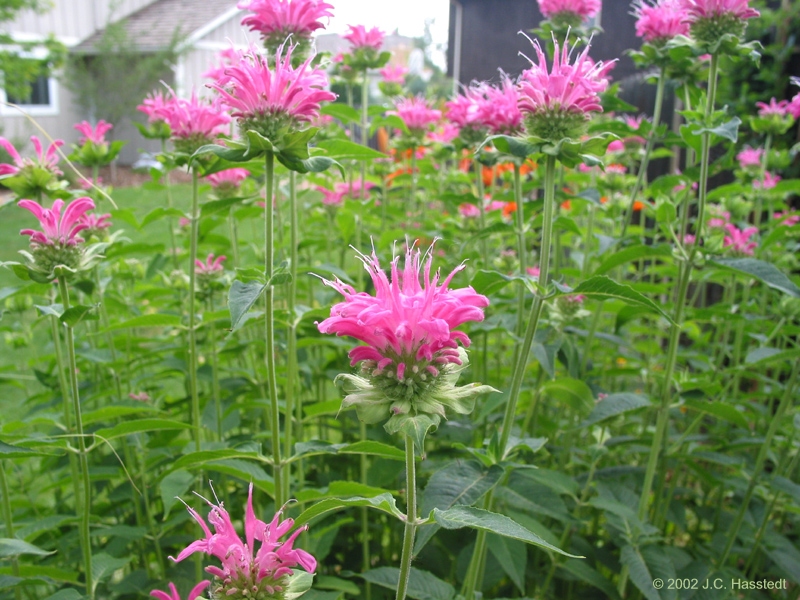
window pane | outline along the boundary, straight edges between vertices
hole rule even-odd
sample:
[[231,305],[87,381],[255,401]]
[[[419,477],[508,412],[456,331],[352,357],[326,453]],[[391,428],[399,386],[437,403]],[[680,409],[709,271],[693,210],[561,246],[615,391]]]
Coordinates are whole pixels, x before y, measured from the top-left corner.
[[8,95],[8,102],[19,105],[36,106],[50,106],[50,100],[49,78],[44,76],[40,76],[30,85],[30,93],[27,98],[18,98]]

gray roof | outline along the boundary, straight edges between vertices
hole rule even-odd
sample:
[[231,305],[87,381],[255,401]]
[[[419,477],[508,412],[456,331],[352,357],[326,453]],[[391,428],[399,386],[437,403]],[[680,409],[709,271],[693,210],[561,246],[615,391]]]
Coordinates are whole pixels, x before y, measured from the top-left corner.
[[[120,20],[128,34],[128,39],[136,44],[137,48],[144,52],[158,51],[168,46],[177,30],[180,36],[185,38],[236,6],[238,0],[217,0],[209,1],[187,0],[156,0],[156,1]],[[100,29],[71,49],[73,52],[91,54],[97,52],[97,45],[103,37],[105,29]]]

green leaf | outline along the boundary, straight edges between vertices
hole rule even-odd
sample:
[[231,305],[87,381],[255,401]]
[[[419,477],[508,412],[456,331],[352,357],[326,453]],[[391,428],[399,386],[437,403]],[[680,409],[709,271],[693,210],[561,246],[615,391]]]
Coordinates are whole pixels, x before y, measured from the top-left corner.
[[382,158],[386,158],[386,155],[374,149],[346,140],[336,139],[320,141],[316,147],[326,151],[328,157],[340,160],[370,160]]
[[478,270],[471,280],[470,285],[479,293],[488,296],[498,291],[513,281],[526,281],[526,278],[519,276],[509,276],[497,271],[482,270]]
[[295,520],[295,527],[299,527],[307,523],[313,519],[329,512],[341,509],[347,507],[364,507],[373,508],[394,516],[401,520],[405,521],[405,515],[397,508],[395,499],[390,493],[385,493],[369,498],[362,497],[342,498],[329,498],[315,504],[301,513]]
[[506,516],[473,507],[463,506],[456,506],[447,510],[434,509],[433,514],[435,521],[445,529],[457,529],[465,527],[469,527],[512,538],[573,558],[583,558],[568,553],[550,544],[535,534]]
[[64,311],[62,304],[54,304],[50,305],[33,305],[42,316],[54,316],[60,318]]
[[96,306],[75,305],[71,307],[62,314],[60,318],[60,321],[70,327],[73,327],[83,320],[98,320],[99,318],[95,311]]
[[672,319],[654,302],[629,286],[618,283],[606,276],[598,275],[590,278],[580,283],[571,293],[576,294],[582,294],[586,296],[607,299],[617,299],[631,305],[640,306],[648,309],[653,312],[657,313],[672,323]]
[[777,361],[790,360],[788,361],[797,360],[800,356],[800,349],[782,350],[777,348],[763,347],[749,352],[746,357],[744,363],[748,365],[754,365]]
[[693,134],[698,135],[705,133],[710,133],[726,139],[734,143],[736,143],[738,136],[738,128],[742,121],[739,117],[735,117],[730,120],[718,126],[710,128],[702,128],[692,131]]
[[650,572],[641,554],[638,549],[631,545],[627,545],[622,548],[621,555],[621,563],[628,567],[631,580],[641,592],[647,600],[661,600],[660,595],[653,585],[654,576]]
[[320,113],[326,115],[331,116],[341,121],[345,124],[352,122],[357,122],[361,119],[359,112],[354,108],[342,103],[333,103],[325,105],[321,108]]
[[99,437],[108,440],[138,433],[156,431],[182,429],[191,429],[192,426],[186,422],[174,420],[153,418],[147,418],[130,421],[124,421],[110,428],[100,429],[94,433]]
[[749,424],[747,418],[733,405],[722,402],[709,402],[698,400],[687,399],[684,403],[686,407],[709,414],[737,425],[749,431]]
[[367,441],[356,442],[340,448],[338,452],[342,454],[364,454],[392,460],[405,460],[405,452],[398,448],[377,441],[365,440]]
[[111,325],[104,331],[109,331],[128,328],[153,327],[178,327],[181,323],[181,317],[177,315],[154,313],[136,317],[122,322]]
[[53,551],[47,551],[23,540],[12,538],[0,538],[0,558],[5,558],[23,555],[32,555],[45,556],[56,553]]
[[102,580],[110,576],[116,571],[124,567],[130,562],[131,558],[115,558],[106,553],[100,553],[92,556],[92,565],[91,565],[93,580],[95,588]]
[[[448,509],[456,505],[472,505],[497,484],[504,472],[498,465],[494,465],[490,468],[485,468],[480,463],[473,461],[464,462],[459,460],[451,463],[434,473],[430,478],[421,496],[420,514],[427,517],[434,508]],[[423,525],[419,530],[414,548],[414,554],[418,554],[440,527],[435,524]]]
[[488,138],[482,145],[491,144],[500,152],[518,158],[524,159],[531,155],[541,152],[540,144],[532,144],[520,138],[503,135],[496,135]]
[[330,590],[334,590],[356,596],[360,594],[359,588],[354,582],[338,577],[327,575],[318,575],[315,579],[315,587],[321,589]]
[[161,481],[159,486],[164,512],[164,519],[165,521],[171,509],[177,502],[179,497],[184,495],[195,480],[195,476],[185,470],[179,469],[165,476]]
[[[450,584],[439,579],[431,573],[410,567],[407,597],[417,600],[451,600],[455,595],[455,589]],[[392,567],[380,567],[368,571],[360,575],[364,579],[373,584],[393,590],[397,588],[399,581],[399,569]]]
[[152,210],[144,217],[139,225],[139,230],[145,227],[149,224],[168,216],[179,217],[184,216],[184,213],[178,209],[161,207],[157,207]]
[[228,459],[239,458],[247,460],[260,459],[258,455],[253,452],[244,452],[233,449],[222,449],[220,450],[205,450],[189,453],[172,462],[169,466],[169,471],[171,472],[178,469],[199,466],[204,467],[216,461]]
[[525,592],[525,572],[527,560],[527,549],[522,541],[491,534],[487,536],[487,545],[489,550],[494,556],[500,564],[502,568],[523,595]]
[[73,588],[68,588],[57,591],[43,600],[82,600],[86,597]]
[[266,289],[268,285],[257,281],[252,281],[248,283],[243,283],[235,279],[229,291],[228,300],[228,305],[231,316],[231,329],[235,330],[244,316],[257,301],[261,295]]
[[573,559],[569,559],[563,564],[559,566],[572,575],[605,593],[607,597],[613,600],[618,600],[620,597],[615,586],[610,581],[589,565],[585,561]]
[[617,251],[612,254],[595,269],[593,275],[600,275],[609,271],[624,263],[641,259],[663,257],[668,257],[672,255],[672,248],[666,244],[656,246],[648,245],[637,245],[625,248]]
[[591,413],[578,427],[582,428],[590,426],[609,418],[651,405],[651,402],[646,397],[631,393],[615,393],[607,396],[595,404],[595,406]]
[[797,298],[800,298],[800,289],[783,273],[770,263],[760,260],[752,258],[716,258],[708,262],[711,264],[727,270],[752,276],[760,280],[768,286],[772,288]]
[[594,395],[588,385],[581,380],[564,377],[545,382],[542,387],[542,392],[554,399],[567,403],[576,411],[583,414],[589,413],[595,406]]

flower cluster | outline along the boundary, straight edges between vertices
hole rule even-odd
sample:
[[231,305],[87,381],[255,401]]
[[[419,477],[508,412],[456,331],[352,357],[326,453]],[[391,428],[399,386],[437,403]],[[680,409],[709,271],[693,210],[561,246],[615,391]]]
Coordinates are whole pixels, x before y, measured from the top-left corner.
[[407,67],[400,65],[388,65],[379,71],[382,79],[379,83],[379,87],[382,93],[388,97],[399,95],[402,91],[403,86],[407,75],[410,71]]
[[315,189],[323,194],[322,204],[326,206],[330,206],[334,207],[341,206],[345,197],[356,199],[360,199],[362,186],[364,190],[364,199],[369,199],[369,190],[375,187],[374,183],[367,181],[362,184],[361,180],[355,180],[349,183],[343,182],[337,182],[332,190],[318,185]]
[[489,130],[493,134],[515,135],[519,133],[522,125],[523,117],[520,107],[519,91],[513,81],[504,73],[499,87],[489,86],[484,87],[486,99],[481,105],[481,121]]
[[351,44],[351,52],[343,57],[344,64],[354,72],[362,72],[368,69],[382,67],[392,56],[388,53],[380,53],[386,33],[376,27],[369,29],[362,25],[348,25],[350,31],[343,36]]
[[[221,504],[215,505],[206,500],[211,509],[208,520],[214,528],[213,534],[207,524],[195,510],[188,508],[189,513],[199,524],[203,530],[205,537],[191,543],[172,560],[179,562],[198,551],[220,559],[221,566],[207,566],[206,571],[214,577],[211,587],[211,597],[215,599],[242,600],[284,600],[292,575],[292,569],[298,565],[308,572],[314,573],[317,563],[313,556],[303,550],[293,548],[294,541],[307,527],[299,527],[283,542],[278,541],[294,527],[294,521],[290,518],[281,521],[282,511],[277,512],[269,524],[255,517],[252,499],[253,485],[250,484],[244,521],[245,541],[241,539],[235,530],[229,514]],[[255,541],[261,542],[259,549],[255,552]]]
[[552,68],[548,71],[545,54],[537,40],[533,42],[538,62],[531,61],[531,67],[523,72],[518,85],[519,107],[525,119],[525,126],[529,134],[549,141],[557,142],[566,138],[576,139],[582,134],[592,112],[602,112],[599,96],[608,86],[606,75],[613,63],[594,62],[588,57],[589,45],[570,64],[570,52],[567,40],[561,48],[553,37],[555,49]]
[[74,128],[81,133],[83,137],[79,140],[79,144],[93,143],[98,145],[106,143],[105,136],[106,133],[113,129],[113,125],[103,120],[101,120],[93,127],[89,122],[84,120],[81,123],[74,125]]
[[224,255],[221,255],[215,258],[213,253],[210,253],[207,257],[205,262],[199,259],[195,259],[195,272],[198,276],[205,277],[213,277],[223,272],[224,268],[221,264],[228,258]]
[[190,99],[178,98],[173,91],[171,98],[166,99],[160,107],[152,109],[156,119],[164,121],[170,128],[173,142],[177,151],[190,154],[202,146],[214,142],[226,132],[226,125],[230,122],[230,118],[222,109],[220,103],[216,100],[210,102],[199,98],[193,90]]
[[746,27],[746,20],[761,15],[758,11],[748,6],[749,0],[679,0],[681,6],[685,12],[692,36],[699,42],[706,44],[714,44],[725,35],[742,36]]
[[758,233],[757,227],[749,227],[742,230],[738,229],[735,225],[729,223],[725,225],[725,230],[729,233],[724,238],[723,246],[735,254],[747,256],[753,256],[754,250],[757,246],[756,241],[750,241],[751,236]]
[[116,158],[124,142],[115,142],[110,144],[105,138],[105,134],[113,129],[113,125],[101,119],[94,127],[87,120],[74,125],[74,128],[82,134],[75,152],[69,157],[80,164],[87,166],[103,166],[108,164]]
[[538,0],[539,8],[543,16],[551,21],[558,27],[579,27],[585,20],[596,16],[601,7],[601,0]]
[[321,0],[242,0],[237,7],[252,13],[244,17],[241,23],[252,31],[258,32],[262,38],[266,47],[274,52],[288,37],[292,36],[294,43],[307,42],[316,30],[326,28],[321,19],[332,16],[333,5]]
[[662,46],[671,39],[679,35],[689,35],[689,25],[687,13],[681,5],[678,0],[635,0],[633,7],[633,13],[636,18],[636,35],[643,38],[645,42],[658,46]]
[[486,89],[489,85],[483,84],[474,84],[463,89],[461,93],[446,103],[446,115],[449,121],[460,127],[460,135],[465,142],[470,145],[477,144],[485,138],[487,127],[485,123],[486,106],[487,100]]
[[736,156],[736,158],[739,163],[740,168],[745,169],[749,167],[760,167],[764,153],[764,148],[752,148],[749,146],[745,146]]
[[483,309],[489,304],[488,299],[471,288],[449,289],[452,278],[465,267],[460,265],[441,281],[439,272],[432,274],[432,247],[424,256],[412,246],[406,251],[404,267],[400,269],[398,257],[392,261],[390,278],[384,273],[376,254],[360,257],[375,286],[375,296],[359,291],[339,280],[323,282],[344,296],[344,301],[332,306],[330,317],[317,325],[320,332],[352,337],[364,343],[350,351],[351,366],[360,364],[363,377],[344,375],[346,395],[342,407],[355,406],[362,420],[372,424],[390,418],[385,427],[391,433],[399,431],[406,418],[422,414],[438,419],[445,416],[445,406],[461,414],[470,413],[475,396],[492,390],[486,386],[473,385],[456,388],[457,377],[467,363],[466,352],[458,345],[469,346],[468,335],[455,329],[466,322],[484,320]]
[[35,201],[26,199],[19,202],[18,206],[31,212],[39,221],[42,231],[31,229],[22,229],[19,234],[30,236],[30,254],[26,254],[33,268],[46,275],[52,276],[57,267],[64,266],[76,271],[80,266],[83,253],[81,245],[85,240],[77,234],[90,226],[84,219],[86,212],[95,208],[93,200],[88,197],[81,197],[71,202],[63,213],[64,201],[60,199],[54,201],[52,208],[46,209]]
[[3,185],[13,190],[19,197],[38,196],[47,191],[59,176],[63,175],[62,171],[57,167],[59,161],[58,150],[63,144],[63,140],[54,140],[45,152],[39,139],[32,135],[30,139],[36,153],[36,159],[22,157],[12,144],[5,137],[0,137],[0,145],[12,158],[14,164],[0,164],[0,177],[3,181]]
[[351,46],[354,51],[367,48],[378,51],[382,46],[385,35],[383,31],[376,27],[367,30],[365,26],[361,25],[348,25],[350,31],[342,37],[350,42]]
[[214,173],[204,177],[213,187],[215,196],[220,199],[228,198],[232,198],[236,196],[242,183],[250,176],[250,171],[243,168],[231,168]]
[[328,82],[325,72],[310,66],[311,58],[297,68],[293,67],[291,57],[294,47],[290,47],[284,56],[280,49],[276,54],[274,68],[270,68],[266,58],[256,47],[251,46],[238,63],[224,70],[224,79],[209,85],[219,93],[222,103],[229,108],[238,120],[242,132],[253,130],[269,140],[277,141],[280,136],[303,123],[308,123],[318,116],[321,103],[334,100],[336,95],[327,90]]
[[402,98],[396,102],[396,110],[387,112],[387,114],[399,116],[403,121],[413,137],[420,137],[427,130],[430,125],[435,123],[441,119],[441,111],[430,107],[426,99],[420,96],[416,96],[409,98]]

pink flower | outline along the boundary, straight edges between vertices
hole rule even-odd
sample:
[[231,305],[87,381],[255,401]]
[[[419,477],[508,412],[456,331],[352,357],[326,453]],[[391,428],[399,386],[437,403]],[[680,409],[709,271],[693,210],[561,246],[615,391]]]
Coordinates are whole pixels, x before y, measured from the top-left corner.
[[707,224],[709,228],[726,228],[730,220],[730,212],[722,210],[718,207],[714,205],[709,205],[709,213],[713,216],[708,220]]
[[467,218],[476,218],[480,215],[480,211],[479,207],[473,204],[469,203],[463,203],[458,206],[459,213],[462,217]]
[[[393,371],[398,381],[403,381],[407,370],[416,374],[424,370],[434,377],[438,376],[440,368],[452,363],[461,364],[457,342],[469,347],[470,341],[466,334],[454,329],[467,321],[483,321],[483,308],[490,303],[486,297],[477,293],[470,287],[452,290],[447,288],[455,274],[465,268],[463,264],[457,267],[440,283],[439,271],[431,278],[432,258],[432,246],[424,257],[418,249],[407,248],[404,269],[400,270],[398,257],[391,262],[391,281],[383,272],[376,254],[360,257],[374,284],[375,297],[365,292],[357,292],[350,286],[338,280],[323,282],[345,296],[344,301],[332,307],[330,317],[317,325],[320,332],[352,337],[366,344],[350,351],[351,366],[363,361],[374,361],[376,369],[382,372]],[[427,258],[423,271],[421,264],[423,258]],[[420,274],[425,278],[420,285]]]
[[418,96],[400,99],[396,103],[396,110],[386,112],[390,115],[396,115],[400,117],[412,133],[420,133],[428,128],[429,125],[438,121],[441,117],[441,111],[430,108],[425,98]]
[[[187,507],[190,514],[199,524],[206,536],[190,544],[172,561],[179,562],[196,552],[203,552],[219,559],[222,567],[208,566],[205,571],[215,577],[211,597],[223,598],[243,589],[251,590],[253,598],[267,597],[284,590],[293,568],[298,565],[308,572],[314,572],[317,564],[313,556],[302,550],[293,548],[294,541],[308,526],[299,527],[283,542],[278,541],[292,529],[294,522],[290,517],[281,522],[282,510],[276,513],[269,525],[255,516],[252,501],[253,483],[250,483],[244,523],[245,537],[244,543],[235,530],[229,514],[221,504],[215,505],[206,500],[211,508],[208,519],[215,531],[213,535],[205,522],[195,510]],[[254,545],[257,539],[261,545],[256,553]]]
[[581,304],[586,300],[586,296],[579,294],[573,294],[569,295],[563,296],[564,301],[576,304]]
[[377,51],[381,48],[385,35],[383,31],[376,27],[367,30],[364,25],[349,25],[350,31],[342,37],[349,41],[354,50],[365,48],[371,48]]
[[[133,393],[134,392],[129,393],[129,398],[141,402],[149,402],[151,399],[150,395],[146,392],[142,391],[143,392]],[[189,599],[190,600],[192,599],[191,593]],[[164,592],[157,592],[162,594]]]
[[355,180],[350,183],[339,182],[336,185],[338,189],[343,189],[348,196],[353,199],[361,199],[361,191],[363,186],[364,192],[364,200],[369,199],[369,190],[377,186],[373,182],[367,181],[363,182],[360,180]]
[[518,89],[508,76],[503,74],[501,83],[499,87],[489,86],[484,87],[485,101],[480,104],[480,120],[493,134],[513,134],[518,132],[522,123],[522,113],[519,105],[520,101]]
[[761,117],[767,117],[775,115],[782,117],[788,113],[788,108],[789,102],[786,100],[776,101],[776,98],[773,97],[768,104],[763,102],[756,102],[756,107],[760,108],[757,114]]
[[316,186],[315,189],[323,194],[322,203],[327,206],[338,206],[342,205],[344,196],[348,189],[341,189],[338,183],[333,191],[321,186]]
[[711,19],[721,17],[731,17],[742,20],[757,17],[761,14],[758,11],[749,7],[748,0],[679,0],[681,7],[686,11],[689,22],[694,23],[699,20],[706,19]]
[[624,152],[625,148],[625,143],[621,140],[614,140],[608,145],[607,150],[608,153],[617,153]]
[[613,163],[606,166],[605,169],[606,173],[618,175],[623,175],[627,172],[627,168],[623,165],[619,164],[613,164]]
[[478,129],[482,127],[483,106],[486,102],[486,92],[487,85],[481,83],[472,85],[466,88],[452,100],[446,102],[446,116],[453,123],[463,129],[469,127],[474,129]]
[[82,121],[81,123],[74,125],[74,129],[78,130],[83,136],[79,141],[80,145],[90,142],[99,145],[107,143],[104,136],[109,131],[113,129],[113,125],[101,119],[94,128],[88,121]]
[[645,42],[663,43],[679,35],[687,36],[689,32],[689,26],[687,13],[677,0],[639,0],[635,0],[633,7],[633,13],[636,18],[636,35],[643,38]]
[[[168,593],[158,590],[151,591],[150,595],[158,600],[181,600],[176,587],[172,582],[169,583],[170,593]],[[212,582],[205,580],[195,586],[190,592],[187,600],[195,600]]]
[[82,218],[86,212],[95,208],[93,200],[88,197],[82,197],[74,200],[69,204],[62,215],[61,210],[64,205],[64,201],[60,199],[55,200],[51,209],[45,209],[38,203],[32,200],[21,200],[17,205],[30,211],[39,221],[43,231],[24,229],[20,231],[20,235],[28,235],[32,246],[75,246],[85,240],[76,234],[88,227]]
[[148,118],[148,123],[164,122],[164,117],[160,115],[170,101],[166,99],[163,92],[159,90],[156,90],[146,97],[138,107],[137,105],[137,110],[146,114]]
[[103,185],[103,178],[98,176],[95,180],[84,177],[82,177],[78,182],[79,187],[84,190],[90,190],[94,187]]
[[[323,204],[329,206],[341,206],[345,197],[349,197],[353,199],[361,199],[362,182],[359,180],[355,180],[350,183],[338,182],[334,185],[334,189],[330,190],[319,185],[315,189],[323,194]],[[369,190],[375,187],[374,183],[368,181],[363,184],[364,190],[364,200],[369,199]]]
[[744,146],[746,147],[735,156],[739,163],[741,169],[745,169],[750,166],[761,166],[762,159],[764,152],[763,148],[754,149],[748,146]]
[[179,150],[189,153],[206,143],[211,143],[227,131],[226,125],[230,122],[230,117],[225,113],[217,100],[211,102],[198,98],[194,90],[189,99],[178,98],[174,92],[154,114],[169,125],[172,134],[172,138]]
[[557,15],[566,14],[579,16],[582,21],[588,18],[594,17],[599,11],[601,7],[601,0],[538,0],[539,7],[542,14],[545,18],[550,19]]
[[763,181],[759,180],[752,181],[754,188],[759,189],[773,189],[781,179],[781,177],[773,174],[768,171],[764,173],[764,177]]
[[178,221],[178,224],[180,228],[188,228],[191,224],[191,220],[185,217],[180,217]]
[[735,225],[728,223],[725,228],[729,235],[725,236],[723,242],[723,246],[730,249],[737,254],[752,256],[758,243],[749,241],[750,237],[759,231],[756,227],[749,227],[743,230],[739,230]]
[[224,104],[231,109],[233,116],[239,119],[242,130],[254,129],[271,140],[282,128],[317,119],[321,103],[334,100],[336,95],[326,90],[328,83],[327,77],[322,70],[310,66],[311,57],[297,68],[292,67],[291,57],[294,45],[282,56],[282,48],[276,53],[274,69],[270,69],[266,57],[253,45],[235,66],[225,69],[225,83],[215,82],[209,86],[218,91]]
[[791,100],[786,107],[787,113],[792,115],[796,119],[800,119],[800,93],[797,93]]
[[89,233],[89,235],[96,234],[105,229],[110,228],[112,224],[110,221],[111,215],[107,213],[99,215],[95,213],[85,213],[80,217],[79,222],[82,224],[86,225],[86,229]]
[[594,62],[588,57],[589,45],[575,59],[574,63],[570,63],[570,50],[566,40],[562,49],[553,37],[555,49],[552,69],[548,71],[546,59],[538,40],[533,42],[537,57],[537,63],[531,62],[531,67],[523,72],[518,85],[519,97],[519,107],[525,118],[529,133],[545,139],[556,141],[568,137],[576,137],[580,134],[591,112],[602,112],[599,95],[609,85],[606,75],[613,63]]
[[800,215],[791,215],[787,212],[777,212],[773,214],[773,218],[779,221],[781,225],[790,227],[800,223]]
[[683,245],[686,246],[690,246],[695,245],[696,240],[696,236],[692,234],[685,234],[683,237]]
[[321,19],[333,16],[332,10],[334,6],[321,0],[242,0],[237,6],[241,9],[249,11],[254,14],[246,16],[241,23],[252,31],[258,32],[263,38],[275,40],[281,42],[290,35],[309,39],[316,30],[326,28]]
[[218,56],[219,62],[217,66],[213,66],[209,70],[202,74],[202,77],[216,81],[223,86],[224,74],[225,69],[238,63],[241,59],[243,52],[232,47],[221,50]]
[[206,276],[215,275],[224,271],[222,264],[226,259],[226,256],[222,255],[215,258],[212,252],[207,257],[205,263],[199,259],[195,259],[195,270],[196,274]]
[[57,165],[59,158],[57,151],[64,143],[62,140],[56,140],[50,145],[45,153],[37,136],[31,136],[30,140],[33,146],[37,156],[37,160],[26,158],[22,158],[12,144],[5,137],[0,137],[0,145],[12,158],[14,164],[0,164],[0,176],[9,175],[16,175],[26,168],[40,168],[49,172],[55,176],[63,175],[62,171],[58,169]]
[[527,274],[532,277],[538,279],[540,276],[540,270],[538,266],[534,266],[532,267],[528,267],[526,270]]
[[407,67],[400,65],[388,65],[379,71],[383,81],[387,83],[392,83],[402,85],[405,83],[405,78],[409,71]]
[[241,183],[249,177],[250,173],[247,169],[241,168],[231,168],[206,176],[205,179],[215,188],[225,187],[226,188],[234,188],[239,187]]
[[434,142],[445,144],[449,144],[456,138],[457,138],[460,132],[460,128],[456,125],[452,123],[445,123],[433,131],[427,134],[428,139]]

